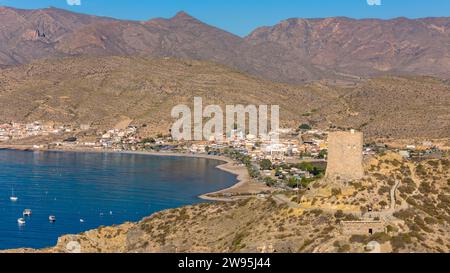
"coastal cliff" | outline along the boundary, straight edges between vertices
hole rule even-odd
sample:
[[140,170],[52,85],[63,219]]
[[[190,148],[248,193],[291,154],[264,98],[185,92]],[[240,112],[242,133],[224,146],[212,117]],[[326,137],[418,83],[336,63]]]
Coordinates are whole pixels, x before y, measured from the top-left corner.
[[70,242],[76,242],[80,244],[82,252],[93,253],[172,253],[179,252],[184,253],[211,252],[215,253],[226,252],[298,252],[300,247],[315,231],[320,230],[316,237],[330,240],[332,233],[339,233],[333,225],[334,220],[332,215],[324,215],[314,220],[316,213],[303,213],[303,209],[291,209],[285,205],[280,205],[271,198],[264,200],[252,198],[245,200],[230,202],[207,203],[159,212],[137,223],[126,223],[122,225],[111,227],[102,227],[77,235],[69,235],[61,237],[55,247],[39,250],[21,249],[14,252],[29,252],[52,253],[71,252],[67,247]]

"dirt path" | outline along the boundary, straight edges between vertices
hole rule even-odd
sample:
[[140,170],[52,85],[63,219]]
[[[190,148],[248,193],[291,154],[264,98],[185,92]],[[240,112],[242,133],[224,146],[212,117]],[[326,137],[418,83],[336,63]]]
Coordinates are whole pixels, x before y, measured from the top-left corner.
[[390,206],[390,210],[393,211],[395,210],[396,202],[396,192],[400,184],[400,180],[399,182],[398,180],[392,188],[390,192],[390,200],[391,198]]
[[287,204],[289,208],[300,208],[300,205],[290,200],[286,195],[282,194],[276,194],[278,195],[273,195],[272,197],[277,204]]

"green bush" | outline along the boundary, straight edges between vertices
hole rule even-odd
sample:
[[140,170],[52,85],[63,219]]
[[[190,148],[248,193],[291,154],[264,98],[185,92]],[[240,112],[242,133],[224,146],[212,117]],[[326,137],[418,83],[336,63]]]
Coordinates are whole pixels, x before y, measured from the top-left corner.
[[415,189],[416,190],[415,186],[411,186],[411,184],[407,184],[409,185],[403,185],[398,188],[399,191],[403,193],[410,194],[414,193]]
[[341,253],[345,253],[349,252],[351,248],[350,249],[350,245],[346,244],[345,245],[339,246],[337,252]]
[[411,219],[414,217],[415,217],[416,213],[413,209],[405,209],[407,210],[402,210],[394,213],[393,215],[398,218],[402,220],[406,220]]
[[264,182],[267,186],[271,187],[275,185],[276,183],[276,181],[270,177],[266,177],[264,178]]
[[398,228],[394,227],[395,226],[388,225],[387,228],[387,232],[391,233],[392,232],[398,232]]
[[331,192],[333,196],[336,196],[342,194],[342,193],[341,189],[337,188],[332,188]]
[[272,163],[271,161],[267,159],[264,159],[260,162],[260,166],[262,170],[270,170],[272,167]]
[[242,244],[243,239],[247,236],[247,233],[243,232],[241,232],[236,234],[231,244],[233,250],[238,250],[245,246],[243,245]]
[[390,187],[385,186],[381,186],[378,191],[379,196],[380,195],[384,195],[385,193],[389,193],[390,191]]
[[149,143],[147,144],[152,144],[156,143],[156,142],[154,138],[145,138],[140,142],[145,144]]
[[338,210],[334,215],[335,218],[340,219],[344,218],[346,216],[343,212],[342,210]]
[[448,204],[450,204],[450,195],[447,195],[442,194],[438,195],[439,200],[443,203]]
[[409,234],[403,234],[396,236],[392,237],[390,241],[391,243],[391,245],[395,251],[397,251],[406,247],[406,245],[412,243],[412,240]]
[[387,234],[384,232],[380,232],[382,233],[376,233],[371,236],[369,240],[371,241],[375,241],[382,244],[386,242],[390,241],[391,237]]
[[299,180],[294,177],[291,177],[287,182],[287,186],[291,188],[295,188],[299,185],[301,184]]
[[428,173],[427,172],[425,167],[421,164],[419,164],[416,168],[416,173],[420,176],[427,176]]
[[317,156],[321,159],[323,159],[327,157],[328,153],[328,151],[326,150],[322,150],[319,152],[319,156]]
[[301,124],[299,127],[300,130],[310,130],[313,128],[308,124]]
[[436,191],[432,188],[431,184],[430,184],[426,182],[422,182],[419,187],[419,191],[423,194],[427,195],[431,193],[436,193]]
[[364,235],[352,235],[350,238],[350,242],[353,243],[357,243],[366,244],[364,243],[368,242],[368,236]]
[[319,209],[314,209],[309,212],[314,215],[316,217],[322,214],[323,214],[323,210]]
[[425,217],[424,221],[429,225],[433,225],[438,223],[438,222],[435,218],[429,217]]

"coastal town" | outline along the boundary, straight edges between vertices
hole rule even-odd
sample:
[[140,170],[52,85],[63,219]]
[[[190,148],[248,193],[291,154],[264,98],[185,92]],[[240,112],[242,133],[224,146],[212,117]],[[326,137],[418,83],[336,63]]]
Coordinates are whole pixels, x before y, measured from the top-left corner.
[[[328,219],[323,231],[311,233],[308,237],[321,236],[325,230],[333,232],[334,243],[317,244],[300,236],[289,242],[281,239],[271,240],[263,245],[254,243],[254,236],[248,235],[249,245],[236,245],[223,249],[211,243],[207,251],[250,251],[265,252],[288,251],[293,244],[303,244],[298,251],[312,251],[319,246],[325,252],[392,252],[407,248],[413,238],[422,244],[436,245],[414,232],[422,218],[409,219],[407,215],[411,210],[424,211],[429,215],[426,221],[449,221],[433,213],[447,205],[441,203],[431,211],[412,200],[411,195],[417,190],[424,202],[428,202],[422,194],[435,192],[423,186],[418,177],[432,177],[440,185],[442,181],[450,183],[448,168],[449,147],[437,141],[429,140],[389,143],[365,141],[362,133],[352,129],[345,130],[330,128],[326,130],[315,128],[308,124],[302,124],[297,128],[286,128],[278,130],[277,141],[263,137],[251,135],[235,129],[221,140],[211,139],[207,141],[176,141],[168,134],[159,133],[152,137],[141,135],[142,126],[128,124],[119,128],[100,130],[88,125],[63,125],[45,124],[37,121],[29,124],[11,123],[0,125],[0,149],[19,149],[36,151],[71,151],[146,154],[158,156],[181,156],[218,159],[226,163],[217,167],[237,175],[238,183],[233,187],[216,192],[204,194],[200,198],[234,204],[233,210],[246,214],[247,204],[253,204],[253,210],[258,211],[270,204],[280,215],[275,219],[285,219],[285,213],[310,217],[301,226],[323,219]],[[60,239],[55,249],[59,252],[65,241],[82,240],[69,235]],[[284,238],[285,228],[280,226],[276,231],[277,237]],[[144,248],[138,251],[159,251],[166,246],[162,245],[155,248]],[[191,251],[188,243],[177,246],[187,252]],[[146,219],[136,224],[141,229],[146,229]],[[213,202],[212,209],[220,211],[220,203]],[[87,243],[82,245],[85,251],[90,251],[91,245]],[[196,225],[182,222],[187,220],[173,222],[180,225]],[[158,221],[158,214],[153,214],[150,221]],[[448,202],[445,195],[438,195],[438,199]],[[92,234],[76,236],[98,236],[95,229]],[[428,234],[433,229],[422,227]],[[135,224],[121,227],[128,229]],[[197,217],[194,211],[190,217]],[[304,231],[310,232],[313,227]]]
[[[170,134],[160,133],[152,137],[143,137],[140,132],[145,126],[133,125],[129,124],[120,128],[105,130],[98,130],[89,125],[60,125],[36,121],[31,123],[17,123],[13,122],[0,125],[0,148],[13,148],[35,150],[71,150],[75,151],[144,152],[165,155],[171,154],[197,156],[207,156],[226,157],[246,168],[251,178],[255,181],[273,188],[289,190],[296,190],[308,188],[311,183],[324,177],[327,164],[328,146],[328,134],[336,129],[323,130],[314,128],[308,124],[302,124],[297,128],[289,128],[279,129],[276,142],[266,137],[261,137],[249,134],[237,129],[230,132],[222,140],[217,140],[213,137],[207,141],[174,141]],[[438,158],[448,155],[449,147],[445,145],[438,145],[427,139],[426,141],[392,145],[380,142],[364,143],[363,155],[367,157],[393,150],[405,159],[420,158]],[[25,145],[21,143],[30,143]]]

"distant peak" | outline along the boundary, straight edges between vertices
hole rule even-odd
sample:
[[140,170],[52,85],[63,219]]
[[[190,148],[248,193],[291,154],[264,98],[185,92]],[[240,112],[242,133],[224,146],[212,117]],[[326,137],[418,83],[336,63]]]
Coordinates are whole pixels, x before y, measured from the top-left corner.
[[184,11],[181,11],[177,13],[172,19],[192,19],[196,20],[196,19]]
[[41,9],[41,11],[52,12],[69,13],[75,13],[69,10],[63,9],[57,7],[51,6],[49,6],[49,7]]

